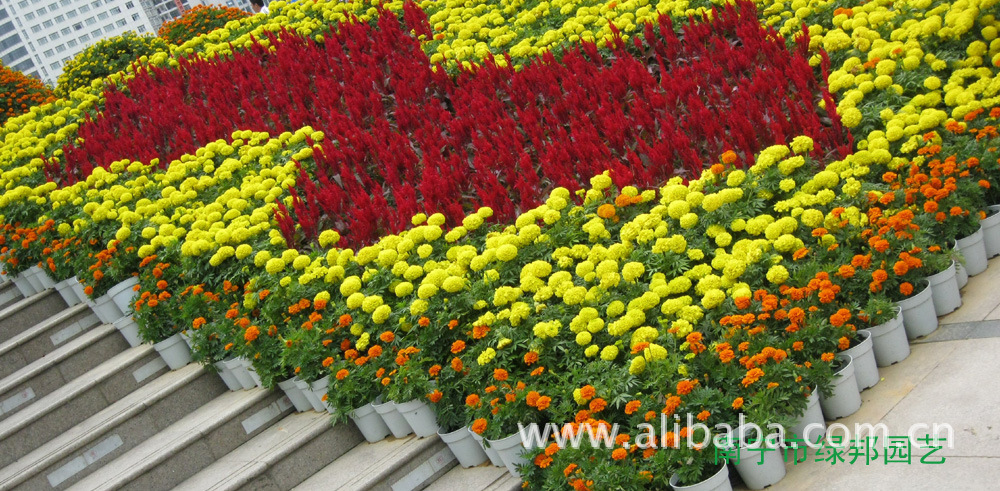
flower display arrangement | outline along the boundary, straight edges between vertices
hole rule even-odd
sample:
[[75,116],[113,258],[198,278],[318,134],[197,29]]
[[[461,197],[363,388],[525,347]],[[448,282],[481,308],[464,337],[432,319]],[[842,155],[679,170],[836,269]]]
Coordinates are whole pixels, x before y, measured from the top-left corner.
[[[44,264],[54,279],[81,278],[95,297],[134,274],[140,280],[133,310],[144,340],[154,343],[185,331],[197,361],[208,364],[233,357],[248,359],[267,388],[293,376],[309,382],[330,378],[326,402],[340,420],[374,400],[427,401],[444,431],[465,427],[491,441],[515,433],[519,422],[624,427],[689,413],[705,424],[734,423],[740,413],[757,424],[796,422],[814,392],[830,396],[837,353],[859,343],[858,330],[888,322],[895,302],[909,298],[954,257],[950,242],[973,232],[998,191],[996,70],[1000,54],[994,1],[917,1],[855,5],[804,1],[717,8],[685,2],[555,3],[520,9],[491,4],[320,2],[272,3],[272,17],[247,19],[150,55],[142,63],[12,119],[3,127],[0,256],[8,273]],[[685,425],[653,449],[637,447],[638,434],[621,433],[609,448],[531,448],[519,473],[529,489],[666,487],[672,475],[682,484],[694,484],[717,472],[712,444],[694,449],[680,442],[693,431]],[[124,131],[136,144],[115,144]],[[727,110],[758,125],[743,126]],[[279,87],[269,73],[287,74]],[[704,12],[700,20],[670,21]],[[703,89],[685,81],[701,75]],[[235,79],[243,97],[229,95]]]
[[159,27],[157,34],[170,44],[178,45],[200,35],[208,33],[225,26],[231,21],[237,20],[249,16],[248,12],[236,8],[219,5],[198,5],[186,11],[178,18],[165,23]]
[[7,66],[0,66],[0,93],[3,97],[0,101],[0,124],[4,123],[8,118],[25,113],[31,107],[53,102],[55,98],[50,88],[46,87],[41,81],[37,80]]
[[150,35],[138,36],[130,31],[122,35],[103,39],[88,47],[65,64],[56,84],[55,92],[58,97],[66,98],[75,90],[89,87],[93,81],[102,79],[125,69],[134,62],[144,57],[167,49],[167,44],[161,39]]

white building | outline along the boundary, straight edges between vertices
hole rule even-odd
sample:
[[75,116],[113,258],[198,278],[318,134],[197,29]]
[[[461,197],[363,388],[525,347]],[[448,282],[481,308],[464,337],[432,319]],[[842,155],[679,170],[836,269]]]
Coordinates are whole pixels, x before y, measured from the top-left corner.
[[65,64],[84,49],[99,40],[132,31],[139,34],[154,33],[162,22],[155,12],[152,0],[0,0],[0,59],[4,64],[39,78],[45,82],[54,85]]

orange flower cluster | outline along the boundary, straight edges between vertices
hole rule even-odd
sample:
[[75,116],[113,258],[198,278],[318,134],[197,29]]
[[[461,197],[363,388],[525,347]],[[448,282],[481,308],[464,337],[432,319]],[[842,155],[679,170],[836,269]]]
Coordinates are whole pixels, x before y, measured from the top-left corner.
[[5,66],[0,65],[0,116],[0,124],[6,123],[7,119],[26,113],[32,107],[54,102],[56,99],[52,91],[39,80]]
[[228,22],[246,17],[250,14],[240,9],[230,7],[198,5],[184,13],[181,17],[163,24],[158,31],[158,35],[169,43],[179,45],[197,36],[208,33],[225,26]]

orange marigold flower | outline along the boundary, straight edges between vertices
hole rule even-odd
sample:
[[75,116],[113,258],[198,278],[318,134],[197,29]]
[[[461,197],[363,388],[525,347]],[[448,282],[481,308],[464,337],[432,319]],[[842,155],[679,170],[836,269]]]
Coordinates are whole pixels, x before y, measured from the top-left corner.
[[480,402],[478,394],[470,394],[465,397],[465,405],[470,407],[474,407],[478,406]]
[[451,366],[454,371],[458,372],[462,371],[463,367],[463,364],[460,358],[454,357],[451,362]]
[[901,293],[905,296],[910,296],[913,292],[914,288],[912,284],[908,282],[903,282],[899,287]]
[[551,399],[548,395],[539,397],[535,406],[540,412],[548,408],[551,402]]
[[258,326],[254,325],[248,327],[244,333],[244,338],[248,343],[254,341],[259,336],[260,332]]
[[834,354],[829,352],[821,354],[821,360],[825,362],[832,362],[834,358]]
[[491,329],[485,325],[480,326],[476,326],[473,328],[472,335],[473,339],[481,339],[485,337]]
[[435,403],[439,402],[442,398],[443,397],[443,393],[439,390],[435,389],[432,393],[428,394],[427,397],[430,402]]
[[723,164],[730,164],[734,163],[737,159],[737,154],[731,150],[727,150],[721,155],[720,159]]
[[524,360],[525,364],[530,365],[538,361],[539,356],[537,352],[530,351],[524,355]]
[[322,365],[325,369],[326,368],[333,364],[334,360],[332,357],[328,357],[323,360]]
[[710,170],[711,172],[716,175],[720,175],[724,172],[725,168],[725,166],[721,164],[718,163],[711,165]]
[[676,393],[680,395],[685,395],[690,393],[695,387],[695,383],[689,380],[683,380],[679,382],[678,381]]
[[525,401],[527,405],[531,407],[535,407],[538,401],[541,396],[537,391],[530,391],[526,396]]
[[739,397],[733,400],[732,407],[733,409],[738,410],[743,407],[744,403],[744,399],[741,397]]
[[379,337],[380,340],[385,343],[391,343],[395,338],[395,336],[393,332],[389,331],[384,331],[386,332],[381,333]]
[[585,385],[585,386],[581,388],[581,396],[584,400],[588,400],[592,398],[596,395],[596,390],[593,386],[589,385]]
[[471,426],[470,429],[477,434],[482,435],[485,430],[486,430],[487,424],[486,420],[483,418],[479,418],[475,420]]
[[536,466],[543,469],[548,467],[552,463],[553,459],[549,456],[543,453],[536,456],[533,461]]
[[436,364],[431,367],[428,370],[429,375],[433,377],[437,377],[442,369],[442,365]]
[[637,400],[634,400],[627,403],[625,408],[625,412],[628,416],[634,413],[641,407],[641,402]]
[[501,368],[497,368],[495,369],[494,370],[494,378],[498,381],[504,381],[508,379],[508,374],[507,370]]
[[335,376],[337,380],[342,380],[346,378],[349,374],[348,370],[346,369],[339,369]]
[[466,345],[464,341],[460,340],[455,340],[457,341],[454,341],[450,349],[451,353],[456,354],[464,350]]
[[623,448],[616,448],[612,453],[612,458],[615,460],[622,460],[626,458],[627,456],[627,452],[628,451]]
[[418,321],[418,325],[422,327],[427,327],[430,323],[430,319],[424,316],[420,317]]
[[596,398],[590,401],[589,408],[592,413],[599,412],[606,408],[607,404],[605,400],[601,398]]
[[616,215],[616,210],[614,205],[605,203],[599,206],[597,211],[597,215],[602,218],[606,219],[610,219]]
[[192,323],[192,328],[194,329],[198,329],[202,326],[207,322],[205,318],[203,317],[199,317],[195,319],[194,319]]
[[753,368],[746,373],[746,375],[742,381],[742,385],[746,387],[753,384],[761,378],[764,374],[763,370],[759,368]]
[[697,416],[697,419],[701,421],[706,421],[710,416],[710,412],[706,410],[702,410]]

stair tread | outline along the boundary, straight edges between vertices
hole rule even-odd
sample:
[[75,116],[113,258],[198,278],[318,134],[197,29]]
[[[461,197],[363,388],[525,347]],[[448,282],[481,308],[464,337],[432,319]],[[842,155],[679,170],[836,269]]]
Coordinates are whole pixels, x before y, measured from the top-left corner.
[[507,472],[505,476],[502,476],[489,486],[490,487],[483,488],[483,491],[510,491],[522,488],[522,480],[518,477],[516,477]]
[[29,364],[0,381],[0,394],[4,394],[29,380],[38,374],[64,360],[80,350],[98,341],[104,337],[116,332],[116,328],[110,324],[103,324],[81,334],[67,343]]
[[360,489],[370,487],[397,468],[393,464],[401,461],[406,462],[440,440],[436,435],[422,439],[412,436],[397,439],[391,437],[376,443],[362,442],[327,466],[301,483],[295,490],[328,489]]
[[46,290],[25,298],[18,300],[14,303],[0,309],[0,319],[3,319],[20,310],[25,306],[29,305],[39,300],[50,293],[48,290]]
[[511,476],[505,467],[497,467],[488,463],[470,468],[455,467],[425,488],[426,491],[448,491],[456,489],[484,489]]
[[46,395],[5,420],[0,428],[0,441],[15,433],[41,416],[57,409],[71,399],[85,392],[99,383],[153,352],[152,345],[141,345],[129,349],[110,359],[71,381],[60,389]]
[[227,392],[211,401],[172,425],[73,485],[70,489],[90,490],[103,489],[111,489],[123,486],[136,477],[153,468],[220,426],[267,397],[271,393],[267,389],[255,389]]
[[255,477],[266,471],[271,464],[279,461],[299,447],[330,428],[329,414],[310,411],[289,415],[214,463],[199,472],[179,485],[177,489],[197,489],[201,490],[220,489],[233,489],[249,482]]
[[80,304],[65,309],[54,315],[36,324],[32,327],[7,340],[0,344],[0,354],[4,354],[24,344],[42,333],[84,311],[89,311],[89,307],[84,304]]
[[0,488],[9,488],[22,482],[52,464],[80,449],[101,435],[108,429],[127,420],[177,390],[190,383],[202,375],[202,366],[195,364],[190,364],[182,368],[165,374],[119,400],[114,404],[85,420],[68,431],[53,439],[0,471]]

